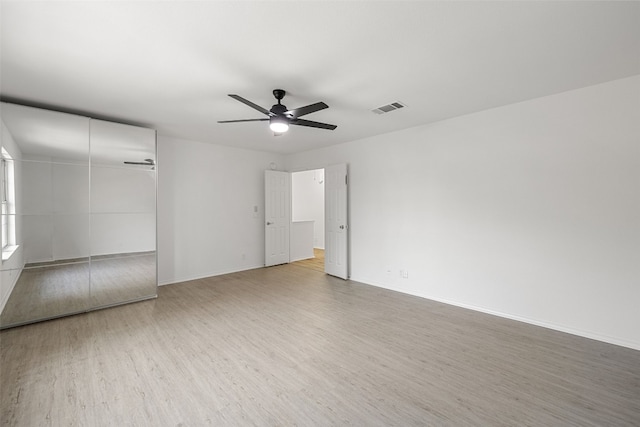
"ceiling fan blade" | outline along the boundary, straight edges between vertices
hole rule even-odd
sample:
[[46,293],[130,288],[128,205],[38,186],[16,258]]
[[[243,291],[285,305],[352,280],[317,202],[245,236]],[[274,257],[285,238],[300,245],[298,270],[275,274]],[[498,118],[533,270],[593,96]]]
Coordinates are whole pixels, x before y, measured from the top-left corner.
[[246,119],[234,120],[218,121],[218,123],[229,123],[244,122],[263,121],[268,121],[271,119],[265,118],[263,119]]
[[332,130],[336,129],[338,127],[335,125],[329,124],[301,119],[292,119],[290,123],[292,125],[296,125],[310,127],[325,129]]
[[288,111],[284,114],[290,115],[294,118],[300,117],[304,115],[308,114],[328,108],[328,105],[323,102],[317,102],[317,103],[309,105]]
[[264,114],[269,116],[271,115],[270,111],[238,95],[232,94],[227,95],[231,97],[234,99],[247,105]]
[[141,165],[150,166],[154,166],[154,163],[148,162],[135,162],[125,161],[122,163],[130,165]]

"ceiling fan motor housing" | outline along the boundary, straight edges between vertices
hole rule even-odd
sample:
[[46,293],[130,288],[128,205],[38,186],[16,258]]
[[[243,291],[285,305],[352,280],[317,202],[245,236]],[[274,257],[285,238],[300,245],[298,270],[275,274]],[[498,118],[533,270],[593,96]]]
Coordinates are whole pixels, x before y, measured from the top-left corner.
[[273,114],[278,115],[284,115],[285,112],[288,111],[286,106],[285,106],[281,104],[276,104],[272,106],[271,111]]
[[274,89],[273,92],[274,97],[278,100],[278,103],[273,105],[270,111],[274,114],[278,116],[285,116],[284,112],[288,111],[286,106],[282,105],[280,101],[283,99],[286,93],[285,90],[281,89]]
[[274,97],[279,101],[283,99],[286,93],[286,91],[282,89],[274,89],[273,92]]

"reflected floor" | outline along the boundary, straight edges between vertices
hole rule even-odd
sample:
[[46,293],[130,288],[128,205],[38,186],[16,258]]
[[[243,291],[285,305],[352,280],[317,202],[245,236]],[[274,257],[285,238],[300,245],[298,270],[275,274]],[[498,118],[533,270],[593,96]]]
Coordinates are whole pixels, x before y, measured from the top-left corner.
[[154,251],[137,254],[124,254],[93,257],[90,263],[75,260],[61,264],[42,263],[25,266],[0,317],[0,327],[6,327],[80,312],[152,296],[156,295],[156,256]]
[[68,313],[74,313],[87,310],[89,298],[89,262],[76,262],[59,265],[28,267],[24,268],[0,317],[1,326],[23,323],[27,321],[53,317]]

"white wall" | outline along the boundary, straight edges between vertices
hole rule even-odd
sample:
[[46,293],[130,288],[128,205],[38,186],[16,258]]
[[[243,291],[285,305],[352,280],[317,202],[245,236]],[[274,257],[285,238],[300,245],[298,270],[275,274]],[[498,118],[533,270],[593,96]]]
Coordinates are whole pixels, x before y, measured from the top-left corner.
[[314,221],[313,240],[313,244],[315,248],[324,249],[324,169],[317,169],[292,173],[292,221]]
[[91,255],[98,255],[154,251],[156,247],[156,171],[147,167],[133,166],[116,167],[110,166],[91,166]]
[[155,200],[156,188],[154,171],[133,167],[91,166],[87,165],[28,161],[22,164],[22,171],[24,194],[24,237],[25,263],[60,260],[98,255],[153,251],[156,243]]
[[291,222],[290,235],[290,243],[289,262],[293,262],[306,259],[314,258],[313,234],[314,230],[314,221],[297,221]]
[[[311,169],[342,162],[349,162],[351,263],[352,279],[630,347],[640,349],[640,138],[640,76],[620,80],[490,110],[427,125],[287,157],[289,170]],[[408,278],[402,278],[399,270],[408,270]]]
[[89,164],[79,164],[24,161],[22,165],[24,244],[25,263],[42,262],[85,257],[90,255],[89,176]]
[[[264,266],[264,170],[269,168],[271,161],[281,166],[284,162],[284,156],[171,138],[158,135],[158,239],[159,283],[165,284]],[[259,212],[253,212],[256,205]]]
[[[22,154],[5,124],[1,119],[0,126],[1,138],[0,143],[14,160],[15,217],[16,237],[16,243],[19,247],[7,260],[1,261],[0,276],[0,313],[2,312],[19,277],[24,266],[22,217],[21,216],[23,203],[22,196],[22,164],[21,162]],[[1,181],[5,178],[0,176],[0,185],[2,185]]]

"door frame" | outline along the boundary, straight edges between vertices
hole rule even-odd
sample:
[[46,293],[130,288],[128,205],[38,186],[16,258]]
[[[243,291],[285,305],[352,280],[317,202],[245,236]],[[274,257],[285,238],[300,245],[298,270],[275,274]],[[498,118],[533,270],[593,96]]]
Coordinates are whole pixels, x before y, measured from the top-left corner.
[[[339,277],[346,280],[350,277],[351,269],[351,250],[350,239],[351,235],[350,230],[350,201],[349,182],[348,178],[349,174],[349,164],[345,162],[346,163],[340,163],[345,165],[346,181],[347,194],[346,195],[346,222],[345,226],[346,240],[346,277]],[[324,165],[326,166],[309,167],[287,171],[290,175],[299,172],[303,172],[323,169],[325,173],[324,177],[326,185],[326,169],[334,165]],[[325,212],[324,224],[325,242],[325,250],[326,252],[327,241],[326,237],[327,231],[327,216]],[[290,201],[290,222],[291,224],[292,217],[293,201],[294,197],[292,192],[289,193],[291,194]],[[325,188],[325,200],[323,200],[324,209],[326,209],[326,187]],[[288,181],[292,186],[292,178]],[[326,267],[326,256],[325,258],[325,269]]]

